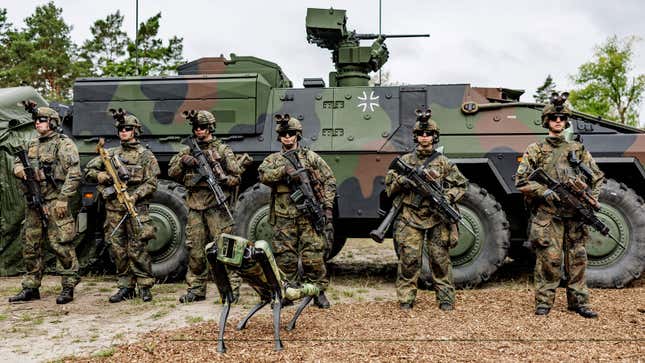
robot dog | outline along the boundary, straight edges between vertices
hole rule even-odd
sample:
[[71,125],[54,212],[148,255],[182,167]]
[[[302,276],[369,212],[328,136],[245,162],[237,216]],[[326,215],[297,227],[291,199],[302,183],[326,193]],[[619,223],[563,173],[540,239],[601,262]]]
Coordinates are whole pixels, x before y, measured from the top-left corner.
[[317,286],[307,283],[297,286],[292,286],[287,283],[284,275],[277,266],[269,243],[262,240],[254,242],[238,236],[222,233],[216,241],[210,243],[205,247],[207,259],[211,267],[220,296],[223,307],[220,317],[218,343],[217,351],[221,353],[226,352],[224,333],[227,320],[233,298],[231,285],[227,273],[227,269],[235,269],[243,280],[249,284],[260,296],[260,302],[251,309],[247,315],[237,326],[237,330],[244,329],[250,318],[270,302],[273,310],[274,343],[276,351],[280,351],[284,348],[280,338],[280,312],[284,303],[303,299],[287,327],[288,331],[294,329],[297,320],[304,309],[320,291]]

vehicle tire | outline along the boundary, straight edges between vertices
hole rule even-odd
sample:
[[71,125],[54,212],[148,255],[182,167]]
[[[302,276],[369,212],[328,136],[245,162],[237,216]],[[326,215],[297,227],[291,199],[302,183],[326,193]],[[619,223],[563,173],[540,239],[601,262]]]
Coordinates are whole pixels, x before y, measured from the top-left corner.
[[186,192],[185,188],[179,184],[171,181],[159,179],[157,190],[153,193],[150,203],[149,214],[156,228],[156,237],[148,242],[148,251],[151,255],[153,275],[159,282],[172,281],[184,278],[187,266],[187,250],[185,244],[185,228],[188,212],[184,199]]
[[[507,255],[510,244],[510,225],[502,208],[495,198],[484,189],[475,184],[470,183],[464,196],[458,204],[459,209],[462,216],[462,221],[477,234],[474,236],[460,224],[459,229],[459,242],[450,252],[453,268],[453,274],[454,282],[457,288],[472,288],[489,279],[492,275],[502,264]],[[428,251],[424,249],[423,254],[422,269],[420,279],[429,287],[432,283],[430,267],[428,256]]]
[[608,179],[603,186],[599,199],[602,208],[596,214],[603,223],[608,226],[611,234],[618,239],[625,248],[620,247],[615,241],[590,228],[591,238],[587,245],[588,265],[586,273],[587,285],[594,288],[622,288],[635,279],[639,278],[645,269],[645,203],[643,197],[638,195],[634,190],[612,179]]
[[[267,186],[257,182],[256,184],[248,188],[239,196],[235,210],[235,217],[236,223],[235,234],[253,241],[259,240],[272,241],[273,231],[271,226],[268,222],[269,218],[271,189]],[[344,236],[336,235],[335,240],[329,259],[335,256],[343,247],[347,238]]]

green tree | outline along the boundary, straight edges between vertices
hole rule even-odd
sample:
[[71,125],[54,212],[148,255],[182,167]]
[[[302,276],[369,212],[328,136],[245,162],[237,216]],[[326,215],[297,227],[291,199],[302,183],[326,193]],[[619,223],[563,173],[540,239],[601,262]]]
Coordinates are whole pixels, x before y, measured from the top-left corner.
[[[0,81],[4,86],[31,85],[48,99],[67,102],[71,97],[71,91],[74,78],[88,74],[88,63],[79,59],[76,55],[77,49],[70,36],[71,26],[67,25],[62,18],[62,9],[55,6],[52,1],[44,5],[37,7],[32,15],[25,19],[26,28],[19,30],[11,29],[5,19],[2,28],[4,32],[3,40],[6,44],[3,54],[1,68],[4,70],[0,74]],[[6,10],[3,14],[6,20]]]
[[118,10],[114,14],[110,14],[104,19],[100,19],[94,22],[90,29],[93,38],[85,41],[81,49],[83,57],[92,63],[92,74],[99,76],[117,76],[117,74],[111,74],[110,71],[115,63],[123,59],[126,54],[126,50],[128,43],[128,38],[126,33],[122,30],[124,17]]
[[569,99],[573,107],[580,111],[596,114],[621,123],[633,126],[638,126],[639,120],[639,108],[645,89],[645,74],[631,76],[630,74],[633,69],[632,60],[634,43],[640,40],[636,36],[631,36],[621,39],[613,35],[604,43],[595,49],[593,61],[582,64],[578,69],[578,73],[570,77],[580,88],[573,90]]
[[163,40],[157,37],[160,25],[161,13],[158,14],[141,23],[139,27],[139,32],[136,41],[129,40],[127,47],[128,57],[122,61],[109,63],[104,70],[106,74],[121,76],[134,75],[167,75],[176,74],[176,68],[184,62],[182,55],[183,49],[183,39],[176,36],[169,39],[165,45]]
[[546,78],[542,86],[538,87],[535,94],[533,96],[535,102],[540,103],[546,103],[549,101],[551,94],[555,91],[556,85],[550,73]]

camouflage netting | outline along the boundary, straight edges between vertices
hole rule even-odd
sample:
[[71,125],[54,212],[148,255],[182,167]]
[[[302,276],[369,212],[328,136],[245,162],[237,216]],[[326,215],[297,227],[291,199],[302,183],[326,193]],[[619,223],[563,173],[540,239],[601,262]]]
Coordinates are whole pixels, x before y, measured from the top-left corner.
[[31,87],[0,88],[0,276],[17,275],[22,269],[20,232],[24,215],[25,204],[23,194],[19,188],[18,181],[12,176],[14,153],[36,134],[30,116],[18,103],[23,100],[32,99],[40,105],[47,105],[46,101]]

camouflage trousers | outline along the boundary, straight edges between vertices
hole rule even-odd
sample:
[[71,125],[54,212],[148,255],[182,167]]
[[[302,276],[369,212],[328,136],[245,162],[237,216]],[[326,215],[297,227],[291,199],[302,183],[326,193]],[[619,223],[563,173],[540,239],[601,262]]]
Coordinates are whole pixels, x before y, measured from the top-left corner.
[[[56,257],[56,272],[61,275],[61,283],[63,287],[74,287],[80,282],[79,266],[74,243],[74,239],[76,235],[74,219],[69,214],[61,218],[50,212],[48,228],[43,239],[43,231],[39,214],[36,209],[26,208],[26,216],[24,224],[24,234],[23,257],[26,273],[22,282],[22,288],[39,288],[44,270],[44,250],[45,238],[49,243],[50,247]],[[47,208],[52,212],[55,199],[46,203]]]
[[448,228],[441,224],[429,229],[420,229],[407,224],[404,220],[399,220],[395,227],[394,237],[398,244],[398,251],[399,259],[397,269],[397,278],[396,282],[397,296],[400,303],[413,303],[416,297],[417,289],[417,282],[420,275],[423,249],[427,249],[429,257],[430,269],[437,300],[440,303],[446,302],[454,305],[455,293],[449,249],[450,241]]
[[141,224],[140,227],[137,221],[131,218],[127,218],[117,227],[126,213],[119,211],[107,210],[104,228],[106,241],[110,246],[115,262],[118,281],[116,285],[120,288],[149,287],[153,286],[155,281],[152,271],[152,260],[147,250],[147,241],[154,238],[154,228],[148,212],[147,206],[136,206]]
[[588,228],[583,223],[567,218],[559,218],[544,212],[538,212],[531,221],[530,240],[535,249],[536,255],[536,263],[534,272],[535,294],[535,301],[536,307],[552,308],[554,302],[556,289],[559,285],[562,277],[562,266],[564,261],[564,268],[567,278],[567,286],[566,291],[569,308],[587,307],[589,302],[589,294],[586,284],[585,273],[587,262],[587,256],[585,245],[589,238]]
[[[303,215],[296,218],[287,218],[276,216],[275,223],[273,227],[274,234],[272,244],[273,252],[279,268],[285,274],[287,281],[294,283],[302,282],[311,283],[318,286],[321,291],[325,290],[329,283],[324,257],[326,245],[324,237],[316,232],[309,221]],[[302,266],[302,278],[300,278],[298,271],[299,259]]]
[[[186,234],[187,235],[185,244],[188,250],[188,270],[186,276],[186,280],[188,287],[188,291],[199,296],[205,296],[207,288],[208,272],[208,263],[205,252],[205,246],[212,241],[216,240],[221,233],[231,233],[233,230],[233,225],[226,212],[215,208],[203,210],[198,210],[190,209],[187,217]],[[236,272],[227,268],[229,280],[233,291],[233,295],[239,296],[239,291],[241,283],[241,279]]]

